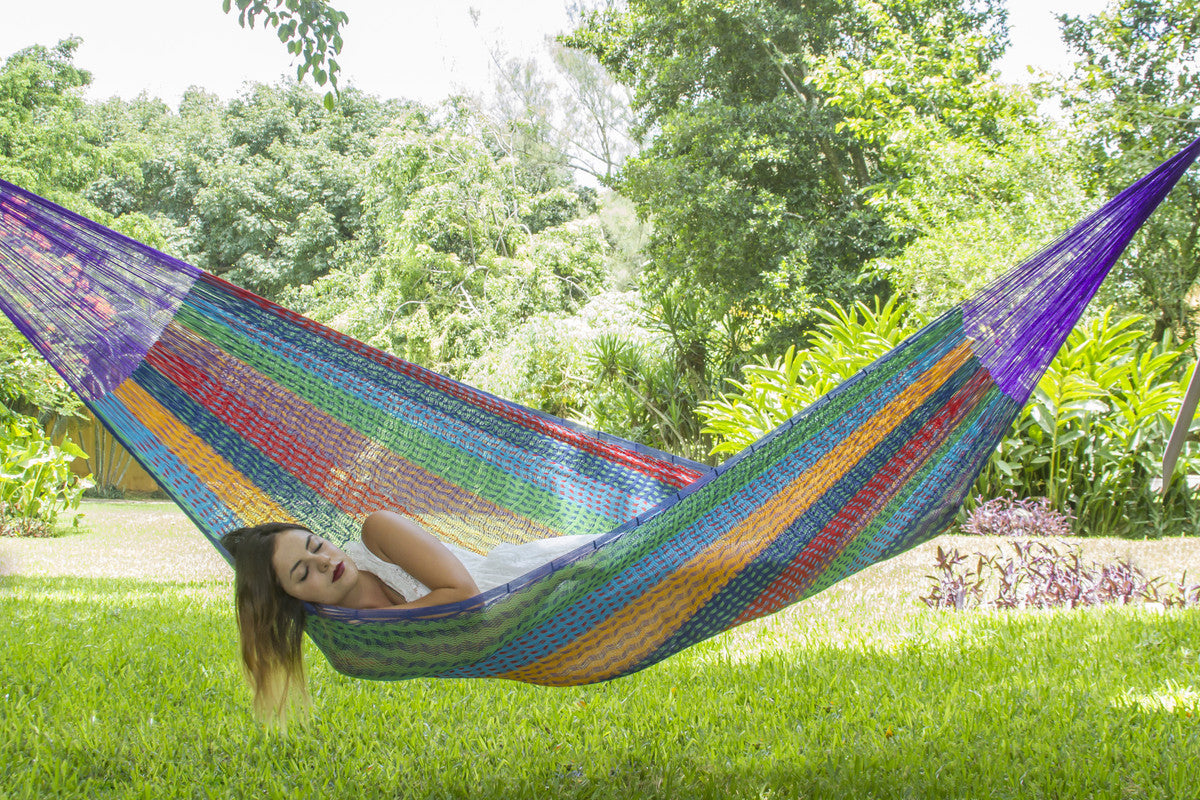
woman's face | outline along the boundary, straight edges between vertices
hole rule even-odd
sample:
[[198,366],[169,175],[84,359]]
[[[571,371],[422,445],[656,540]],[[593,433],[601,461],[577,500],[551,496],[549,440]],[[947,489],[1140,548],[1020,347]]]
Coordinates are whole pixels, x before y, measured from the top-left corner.
[[289,595],[306,602],[328,605],[342,605],[342,600],[347,596],[358,580],[359,572],[353,561],[332,543],[308,531],[297,529],[291,529],[277,534],[272,562],[273,568],[281,586]]

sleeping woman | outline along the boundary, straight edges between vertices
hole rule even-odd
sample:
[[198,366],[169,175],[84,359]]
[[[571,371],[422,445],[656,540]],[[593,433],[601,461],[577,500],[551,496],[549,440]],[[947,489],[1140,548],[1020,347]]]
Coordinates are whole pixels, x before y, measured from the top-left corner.
[[306,697],[302,650],[306,603],[364,609],[425,607],[462,601],[507,582],[591,541],[595,536],[566,536],[515,545],[501,545],[485,556],[443,543],[410,518],[388,511],[376,511],[362,525],[361,541],[351,541],[342,548],[304,527],[293,523],[271,523],[234,530],[222,536],[222,544],[232,556],[235,573],[235,600],[243,661],[254,695],[255,711],[262,717],[284,718],[291,699]]

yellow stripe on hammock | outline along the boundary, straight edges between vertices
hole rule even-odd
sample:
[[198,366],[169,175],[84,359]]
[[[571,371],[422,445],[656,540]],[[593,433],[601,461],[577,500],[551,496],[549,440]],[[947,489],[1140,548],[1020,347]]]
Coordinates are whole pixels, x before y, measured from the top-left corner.
[[260,489],[248,478],[213,449],[130,378],[116,388],[113,394],[144,427],[170,452],[190,469],[222,503],[237,513],[243,524],[256,524],[267,521],[296,522],[295,518]]

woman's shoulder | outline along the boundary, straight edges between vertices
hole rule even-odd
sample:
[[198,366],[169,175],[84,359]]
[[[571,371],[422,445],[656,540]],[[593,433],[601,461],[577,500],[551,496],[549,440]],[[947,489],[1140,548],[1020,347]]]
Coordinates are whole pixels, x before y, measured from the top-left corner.
[[374,553],[359,539],[348,541],[341,549],[353,561],[360,571],[370,572],[410,602],[429,593],[429,589],[398,565],[382,558]]

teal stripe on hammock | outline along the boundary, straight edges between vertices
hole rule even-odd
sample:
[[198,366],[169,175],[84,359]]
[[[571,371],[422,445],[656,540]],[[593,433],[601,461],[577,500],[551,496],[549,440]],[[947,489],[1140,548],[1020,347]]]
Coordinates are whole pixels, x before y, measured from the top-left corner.
[[889,529],[914,530],[914,536],[921,540],[938,532],[920,528],[915,522],[923,513],[924,505],[917,498],[921,486],[931,480],[946,483],[944,476],[939,478],[939,470],[947,466],[959,472],[969,468],[961,460],[955,450],[964,440],[975,440],[980,418],[986,418],[988,407],[998,392],[989,379],[987,390],[979,399],[959,415],[953,429],[957,432],[948,439],[931,441],[932,447],[920,463],[887,499],[883,506],[871,509],[871,521],[863,527],[819,568],[811,570],[793,589],[793,601],[814,595],[841,577],[845,577],[865,566],[856,560],[860,554],[890,539]]
[[[964,452],[970,466],[956,474],[956,483],[951,490],[959,505],[965,500],[979,475],[1003,438],[1010,433],[1014,419],[1021,409],[1022,404],[1011,397],[1000,386],[1000,395],[989,409],[987,415],[979,423],[990,428],[990,446]],[[915,541],[911,532],[900,531],[891,545],[881,551],[881,558],[887,558],[891,554],[899,554],[920,543]],[[949,508],[950,518],[946,519],[943,527],[951,523],[959,508]]]
[[[373,441],[415,466],[453,485],[467,486],[472,494],[478,494],[521,515],[560,531],[607,531],[617,522],[595,514],[576,505],[564,506],[559,495],[519,480],[495,466],[476,459],[463,459],[453,444],[388,414],[354,396],[331,391],[328,382],[314,380],[300,366],[270,350],[256,347],[247,339],[232,336],[227,328],[184,309],[177,321],[224,352],[236,357],[262,376],[247,376],[254,380],[265,379],[280,387],[295,387],[296,396],[336,420],[352,420],[346,427],[354,431],[371,431]],[[465,463],[475,469],[470,473],[460,470],[453,472],[448,469]],[[509,536],[508,541],[517,540],[518,536]]]
[[[980,426],[980,420],[995,416],[989,413],[989,404],[979,403],[959,427],[961,435],[937,448],[937,453],[918,477],[905,483],[909,490],[894,504],[900,513],[892,513],[886,527],[912,531],[914,519],[917,527],[916,533],[926,538],[940,530],[947,514],[954,515],[955,507],[931,496],[929,502],[912,504],[912,497],[919,492],[923,484],[932,482],[944,487],[948,481],[960,484],[962,493],[968,490],[983,462],[973,463],[964,471],[962,458],[954,450],[961,449],[967,440],[977,441],[981,435],[994,443],[1003,433],[1007,424]],[[678,636],[621,674],[627,674],[647,667],[697,642],[728,629],[730,623],[749,604],[743,602],[730,605],[733,614],[719,623],[705,626],[692,624],[688,635]],[[994,388],[990,393],[992,399],[1000,398],[1000,404],[1012,407],[1012,401]],[[459,670],[453,674],[464,675],[469,674]],[[755,582],[760,589],[764,584],[760,581]],[[990,452],[991,447],[982,449],[984,453]]]
[[[976,441],[979,435],[977,429],[981,419],[986,418],[988,408],[999,391],[988,378],[987,389],[963,415],[954,428],[954,432],[932,446],[922,465],[905,480],[882,507],[874,513],[872,519],[830,562],[814,583],[819,584],[828,573],[837,571],[839,563],[850,563],[843,576],[848,575],[865,565],[857,562],[859,555],[891,537],[887,530],[911,524],[915,518],[913,499],[920,487],[935,474],[943,462],[954,463],[960,444],[965,441]],[[985,374],[976,359],[969,363],[976,371],[976,375]]]
[[[998,386],[997,391],[964,434],[947,442],[945,455],[937,462],[935,469],[914,487],[914,496],[920,496],[923,502],[914,505],[911,522],[893,520],[857,554],[850,566],[851,571],[856,572],[878,561],[880,552],[898,547],[900,552],[934,535],[950,523],[986,461],[1009,427],[1010,421],[1005,421],[1002,416],[1012,410],[1013,403]],[[919,509],[926,509],[925,518],[919,518]]]
[[[810,519],[808,514],[800,518],[741,574],[682,626],[678,632],[633,669],[641,669],[696,643],[728,629],[738,621],[745,622],[766,612],[744,618],[766,592],[772,589],[776,581],[857,494],[857,489],[839,493],[840,500],[835,508]],[[899,516],[911,511],[913,491],[923,478],[936,470],[940,454],[948,449],[944,442],[941,447],[934,448],[924,460],[922,466],[898,486],[884,510],[875,511],[877,521],[895,523]],[[810,582],[834,568],[832,562],[814,566],[807,575],[795,575],[794,579]],[[879,536],[882,523],[861,531],[855,540],[860,543],[869,543]],[[965,431],[971,419],[979,414],[979,406],[974,404],[956,429]],[[889,460],[901,452],[893,441],[888,453]],[[797,596],[811,596],[812,592],[804,593],[800,583],[795,588]],[[978,368],[976,363],[967,366],[969,372]],[[802,543],[798,546],[793,545],[792,539]],[[833,488],[825,497],[835,494]],[[858,488],[867,485],[863,480]]]
[[[209,310],[202,314],[239,333],[258,339],[263,348],[278,351],[288,346],[317,357],[343,373],[356,376],[372,385],[385,386],[405,397],[419,397],[422,403],[451,419],[484,418],[495,428],[491,434],[549,461],[572,461],[572,468],[593,479],[612,484],[625,493],[654,498],[655,503],[675,491],[676,487],[594,453],[584,453],[558,439],[493,415],[490,411],[447,394],[416,377],[424,370],[415,367],[406,373],[390,369],[313,331],[280,324],[280,319],[264,308],[219,291],[222,287],[200,282],[189,299],[191,305]],[[541,415],[495,397],[497,403],[551,420],[555,424],[578,428],[570,423]],[[648,450],[603,434],[588,431],[604,442],[616,442],[635,451]],[[675,462],[683,460],[650,450],[651,455]],[[712,469],[703,465],[695,465],[702,471]]]

